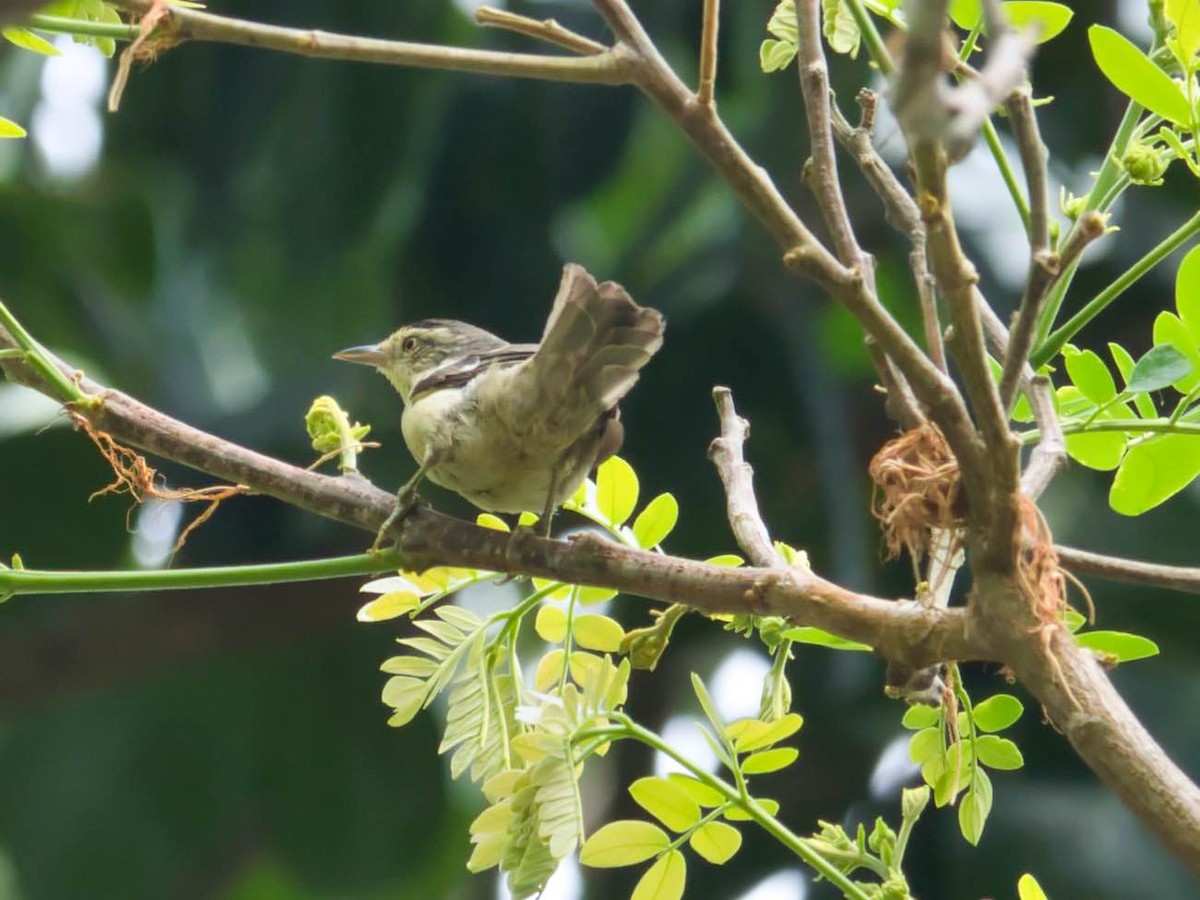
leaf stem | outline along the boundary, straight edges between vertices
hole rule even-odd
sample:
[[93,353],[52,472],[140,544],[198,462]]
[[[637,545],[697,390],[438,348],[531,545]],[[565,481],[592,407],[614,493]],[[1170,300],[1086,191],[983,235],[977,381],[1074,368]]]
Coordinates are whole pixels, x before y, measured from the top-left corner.
[[1060,352],[1066,343],[1126,290],[1167,257],[1200,232],[1200,213],[1195,213],[1170,235],[1149,251],[1048,337],[1031,355],[1031,363],[1036,368],[1046,363]]
[[139,25],[132,24],[90,21],[76,18],[41,14],[36,14],[29,17],[26,23],[27,27],[45,32],[69,34],[87,37],[98,37],[125,40],[134,40],[139,34]]
[[86,571],[19,569],[0,569],[0,594],[60,594],[192,589],[257,585],[338,578],[371,574],[398,569],[399,559],[390,553],[376,553],[320,559],[255,565],[141,571]]
[[0,302],[0,326],[7,330],[24,353],[26,361],[48,382],[54,387],[58,399],[63,402],[79,402],[88,400],[88,396],[49,359],[39,345],[12,314],[2,302]]

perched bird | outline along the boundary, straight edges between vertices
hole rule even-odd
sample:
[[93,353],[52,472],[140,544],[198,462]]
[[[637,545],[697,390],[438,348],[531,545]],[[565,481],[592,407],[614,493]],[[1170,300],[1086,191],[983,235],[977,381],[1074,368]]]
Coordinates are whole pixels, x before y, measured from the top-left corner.
[[419,470],[400,491],[398,508],[381,531],[379,537],[416,502],[416,489],[423,477],[454,491],[484,511],[507,513],[541,510],[543,533],[548,534],[552,512],[575,492],[593,467],[618,451],[624,437],[617,404],[637,381],[640,370],[661,347],[664,324],[659,311],[639,306],[618,283],[597,281],[579,265],[567,264],[540,344],[511,344],[481,328],[455,320],[427,319],[404,326],[380,343],[339,351],[333,358],[373,366],[390,381],[405,403],[400,429]]

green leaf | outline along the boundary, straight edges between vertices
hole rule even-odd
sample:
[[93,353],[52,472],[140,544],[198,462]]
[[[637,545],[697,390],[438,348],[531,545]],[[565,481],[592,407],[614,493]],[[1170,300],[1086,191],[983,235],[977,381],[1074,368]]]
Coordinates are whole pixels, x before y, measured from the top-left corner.
[[583,586],[578,589],[577,599],[580,604],[585,606],[594,605],[611,599],[619,594],[618,590],[591,586]]
[[853,13],[845,0],[822,0],[822,31],[830,49],[836,53],[856,58],[861,41],[861,34]]
[[717,733],[721,735],[724,731],[724,725],[709,694],[698,674],[692,673],[691,678],[693,688],[703,711]]
[[[1120,345],[1110,341],[1107,346],[1124,383],[1128,386],[1135,364],[1134,360],[1127,350]],[[1157,415],[1157,411],[1152,400],[1144,395],[1139,394],[1133,397],[1132,401],[1139,415],[1144,418],[1152,418]]]
[[719,821],[709,821],[699,828],[689,837],[689,844],[696,853],[709,862],[721,866],[736,854],[742,843],[742,836],[735,827]]
[[679,850],[672,850],[659,858],[638,881],[629,900],[678,900],[682,897],[686,880],[686,860]]
[[1128,662],[1151,657],[1159,654],[1160,649],[1154,641],[1139,635],[1116,631],[1097,630],[1076,634],[1076,641],[1081,646],[1115,658],[1117,662]]
[[901,723],[903,727],[914,730],[918,730],[935,726],[939,723],[941,714],[939,709],[921,704],[914,704],[906,710]]
[[1067,608],[1063,614],[1063,620],[1071,634],[1077,631],[1087,622],[1087,618],[1077,611],[1071,608]]
[[1007,728],[1016,722],[1021,716],[1023,712],[1023,705],[1016,697],[1006,694],[996,694],[975,705],[973,709],[973,716],[976,726],[980,730],[988,732],[996,732]]
[[982,16],[982,8],[980,0],[950,0],[949,7],[949,16],[956,26],[968,31],[973,29]]
[[1088,35],[1094,59],[1103,73],[1116,88],[1135,102],[1156,114],[1178,125],[1188,127],[1191,116],[1187,101],[1178,85],[1161,69],[1150,60],[1143,51],[1115,30],[1101,25],[1094,25],[1089,28]]
[[[1125,455],[1129,439],[1128,435],[1121,431],[1086,431],[1067,434],[1064,439],[1066,451],[1071,458],[1083,465],[1096,471],[1111,471],[1117,469]],[[1097,421],[1118,418],[1120,414],[1110,409],[1096,416]]]
[[1163,6],[1164,15],[1169,22],[1175,26],[1175,33],[1167,42],[1182,67],[1189,70],[1200,43],[1200,5],[1194,0],[1166,0]]
[[601,513],[609,523],[615,527],[622,525],[630,516],[637,504],[639,489],[638,478],[631,466],[621,457],[613,456],[600,465],[597,472],[596,504]]
[[28,29],[15,27],[8,27],[0,31],[5,39],[16,46],[29,51],[48,56],[60,56],[58,49],[51,43]]
[[687,774],[675,772],[668,775],[668,779],[687,793],[697,803],[703,807],[714,807],[722,805],[725,801],[724,796],[718,791],[706,784]]
[[1010,0],[1002,5],[1012,27],[1021,29],[1033,24],[1039,25],[1037,43],[1045,43],[1060,34],[1069,24],[1073,16],[1073,11],[1064,4],[1037,0]]
[[1175,384],[1175,388],[1181,393],[1187,393],[1200,384],[1200,347],[1192,329],[1200,329],[1200,319],[1194,323],[1185,321],[1170,312],[1162,311],[1155,319],[1152,332],[1155,345],[1168,343],[1192,362],[1193,372]]
[[392,707],[394,711],[387,724],[393,727],[400,727],[411,721],[423,706],[428,694],[428,684],[425,680],[404,676],[394,676],[385,683],[382,693],[382,700],[385,705]]
[[1153,346],[1135,365],[1126,388],[1128,392],[1140,393],[1161,390],[1191,375],[1194,367],[1191,360],[1170,343]]
[[653,823],[637,820],[619,820],[602,826],[585,841],[579,855],[580,863],[587,866],[602,868],[627,866],[641,862],[665,850],[672,842],[667,833]]
[[799,750],[793,747],[781,747],[754,753],[744,759],[741,766],[742,772],[747,775],[765,774],[783,769],[790,765],[798,758]]
[[419,605],[421,598],[413,592],[402,590],[398,590],[385,593],[361,607],[358,611],[356,617],[359,622],[378,622],[392,619],[412,611]]
[[0,117],[0,139],[7,138],[24,138],[27,132],[22,127],[8,119]]
[[1175,300],[1178,313],[1191,338],[1189,342],[1193,347],[1200,344],[1200,246],[1192,248],[1184,257],[1177,272],[1175,286]]
[[909,757],[913,763],[920,765],[931,758],[941,755],[943,751],[941,731],[936,727],[927,727],[917,732],[910,738],[909,747]]
[[960,829],[965,839],[973,845],[977,845],[982,836],[983,830],[992,807],[992,794],[989,783],[988,789],[984,790],[979,789],[980,785],[975,783],[962,799],[959,808],[959,819]]
[[639,545],[645,549],[650,549],[660,544],[670,533],[677,523],[679,511],[678,502],[671,493],[663,493],[653,499],[636,518],[633,527],[633,534]]
[[597,614],[587,614],[576,617],[573,632],[574,640],[585,649],[603,652],[618,652],[625,633],[620,624],[610,617]]
[[550,643],[560,643],[565,639],[567,628],[567,616],[564,610],[557,606],[547,604],[540,607],[535,620],[535,631],[542,639]]
[[1109,370],[1100,357],[1091,350],[1080,350],[1068,344],[1064,349],[1063,353],[1066,370],[1073,383],[1087,399],[1098,406],[1112,400],[1117,394],[1115,383]]
[[780,71],[788,67],[796,56],[797,48],[796,44],[773,39],[764,39],[760,46],[760,68],[765,74]]
[[769,746],[787,738],[798,731],[803,723],[803,718],[797,713],[791,712],[772,722],[766,722],[756,719],[740,720],[726,729],[726,734],[733,742],[735,750],[739,753],[751,752]]
[[1005,770],[1015,770],[1021,768],[1024,764],[1023,757],[1017,745],[1012,741],[993,734],[980,736],[976,742],[976,757],[980,763],[994,769]]
[[1033,875],[1026,873],[1018,879],[1018,892],[1019,900],[1048,900],[1047,896]]
[[736,554],[721,554],[708,558],[705,562],[712,565],[727,567],[741,567],[744,563],[744,559],[740,556]]
[[1123,515],[1136,516],[1158,506],[1190,484],[1200,473],[1200,437],[1186,434],[1165,434],[1148,438],[1130,446],[1121,463],[1110,489],[1109,500],[1111,509]]
[[782,633],[782,637],[796,642],[821,646],[841,650],[870,652],[872,648],[867,645],[838,636],[818,628],[809,626],[788,629]]
[[642,777],[629,786],[629,793],[638,804],[672,831],[681,832],[696,825],[701,817],[700,807],[694,799],[679,785],[666,778],[656,777]]

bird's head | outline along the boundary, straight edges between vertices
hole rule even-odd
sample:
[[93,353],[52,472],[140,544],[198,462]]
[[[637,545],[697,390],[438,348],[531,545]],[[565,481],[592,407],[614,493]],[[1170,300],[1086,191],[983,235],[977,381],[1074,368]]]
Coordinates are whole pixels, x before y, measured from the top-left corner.
[[471,355],[493,350],[505,345],[504,341],[483,329],[456,320],[440,319],[426,319],[402,327],[380,343],[349,348],[335,353],[332,358],[371,366],[385,376],[401,396],[405,403],[409,401],[413,385],[423,376],[447,364]]

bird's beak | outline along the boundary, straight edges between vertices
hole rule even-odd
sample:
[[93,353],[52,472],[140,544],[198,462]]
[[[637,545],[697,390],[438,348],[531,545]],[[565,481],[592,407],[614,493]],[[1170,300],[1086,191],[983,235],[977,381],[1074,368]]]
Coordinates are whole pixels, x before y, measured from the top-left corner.
[[339,351],[332,355],[334,359],[366,365],[378,368],[385,363],[385,355],[377,344],[352,347]]

